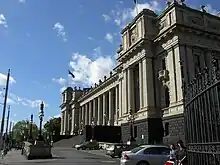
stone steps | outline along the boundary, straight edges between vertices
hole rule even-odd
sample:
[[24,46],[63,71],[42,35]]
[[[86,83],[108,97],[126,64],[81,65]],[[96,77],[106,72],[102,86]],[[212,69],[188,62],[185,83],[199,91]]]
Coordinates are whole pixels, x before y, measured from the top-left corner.
[[71,148],[77,144],[81,143],[83,140],[83,136],[82,135],[79,135],[75,136],[71,138],[67,139],[63,139],[57,142],[55,142],[53,146],[56,147],[70,147]]

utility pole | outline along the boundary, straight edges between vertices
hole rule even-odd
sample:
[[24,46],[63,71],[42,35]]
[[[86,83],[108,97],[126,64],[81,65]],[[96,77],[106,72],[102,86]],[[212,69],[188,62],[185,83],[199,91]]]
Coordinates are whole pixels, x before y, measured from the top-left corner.
[[[8,128],[9,124],[10,112],[10,104],[8,107],[8,113],[6,127],[6,136],[8,133]],[[10,132],[10,131],[9,130],[9,132]]]
[[12,121],[10,121],[9,132],[9,134],[12,130]]
[[5,139],[4,144],[8,145],[8,128],[9,124],[10,112],[10,105],[8,105],[8,112],[7,119],[6,128]]
[[2,116],[1,128],[0,133],[0,139],[1,137],[0,141],[1,139],[0,144],[1,145],[0,148],[4,147],[3,146],[3,138],[4,126],[5,114],[7,102],[8,90],[9,84],[10,72],[10,68],[8,71],[6,84],[5,93],[4,102]]

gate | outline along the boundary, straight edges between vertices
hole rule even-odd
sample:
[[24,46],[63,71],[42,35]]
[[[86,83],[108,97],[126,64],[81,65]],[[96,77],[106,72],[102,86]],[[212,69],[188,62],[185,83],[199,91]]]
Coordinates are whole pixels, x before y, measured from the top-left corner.
[[186,138],[188,153],[187,157],[188,159],[188,165],[220,165],[220,77],[219,66],[218,61],[213,57],[211,63],[212,65],[210,69],[206,67],[200,71],[192,81],[185,86],[185,97],[185,111],[184,115],[185,121],[185,130]]

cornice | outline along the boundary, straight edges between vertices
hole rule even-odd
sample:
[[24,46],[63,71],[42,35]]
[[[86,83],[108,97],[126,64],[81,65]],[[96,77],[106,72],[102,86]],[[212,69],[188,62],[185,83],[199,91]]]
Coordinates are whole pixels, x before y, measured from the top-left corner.
[[120,61],[124,58],[128,57],[129,55],[135,51],[140,48],[143,48],[144,45],[153,41],[150,40],[145,38],[140,38],[142,39],[139,39],[136,43],[129,47],[129,49],[128,49],[121,54],[117,59],[119,61]]
[[157,17],[157,13],[156,15],[152,10],[147,9],[143,9],[129,24],[123,29],[122,28],[121,34],[122,34],[127,30],[131,28],[140,17],[146,14],[146,15],[151,16],[156,18]]
[[118,74],[116,73],[110,77],[103,82],[99,85],[91,90],[87,93],[81,96],[78,100],[78,101],[82,101],[86,99],[95,93],[99,92],[100,91],[104,88],[110,84],[115,81],[117,81],[118,77]]

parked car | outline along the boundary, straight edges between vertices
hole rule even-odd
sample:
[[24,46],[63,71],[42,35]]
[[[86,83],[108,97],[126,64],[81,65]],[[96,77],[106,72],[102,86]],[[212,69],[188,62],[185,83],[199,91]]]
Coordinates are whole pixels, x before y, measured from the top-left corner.
[[164,165],[166,161],[168,161],[169,160],[170,148],[166,146],[162,145],[144,145],[137,147],[129,151],[124,151],[122,152],[122,156],[120,162],[121,164],[119,165],[132,165],[136,164],[141,165],[150,165],[148,164],[157,165]]
[[82,144],[75,145],[75,147],[77,150],[82,149],[83,150],[88,149],[92,150],[90,149],[99,149],[99,145],[98,142],[93,140],[94,141],[87,141],[80,143]]
[[135,147],[130,145],[125,144],[121,144],[121,143],[119,144],[115,144],[111,145],[107,148],[106,149],[106,155],[108,155],[112,157],[112,158],[117,157],[121,157],[122,152],[125,151],[130,150]]

